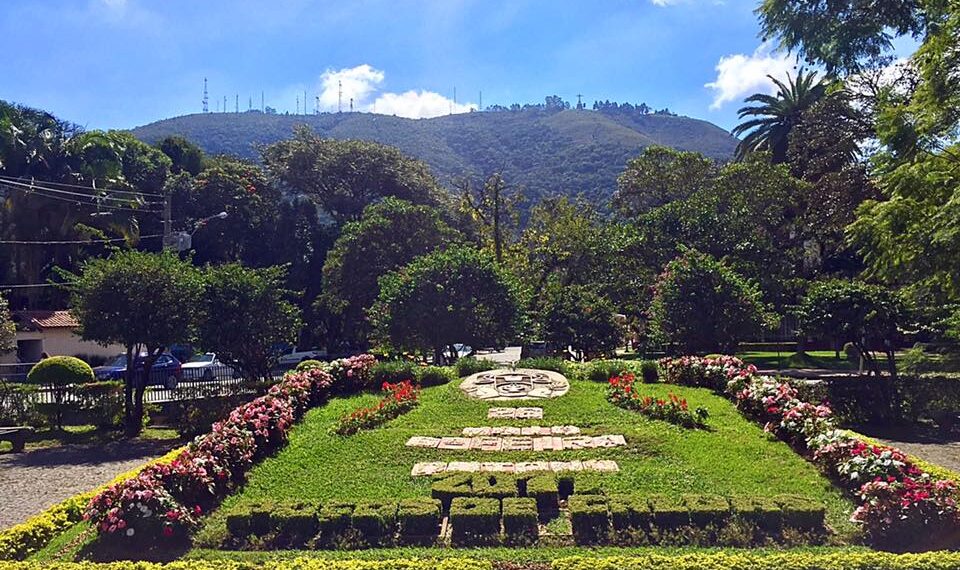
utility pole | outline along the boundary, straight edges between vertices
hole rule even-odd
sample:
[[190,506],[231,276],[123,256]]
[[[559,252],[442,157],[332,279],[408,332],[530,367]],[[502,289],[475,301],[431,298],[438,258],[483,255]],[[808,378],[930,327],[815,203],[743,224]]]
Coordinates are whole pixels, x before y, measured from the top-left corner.
[[350,111],[352,114],[353,110],[353,98],[351,97],[349,102],[350,106]]
[[172,242],[172,218],[171,195],[168,191],[164,196],[163,213],[163,236],[162,241],[164,249],[172,248],[174,245]]

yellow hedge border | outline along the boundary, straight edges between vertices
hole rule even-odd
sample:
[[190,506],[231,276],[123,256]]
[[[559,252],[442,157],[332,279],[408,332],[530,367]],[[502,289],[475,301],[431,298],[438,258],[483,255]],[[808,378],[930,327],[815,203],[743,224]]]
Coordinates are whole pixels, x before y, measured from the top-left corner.
[[574,557],[555,559],[551,565],[553,570],[868,570],[953,570],[960,567],[960,553],[943,551],[914,554],[897,554],[867,551],[818,553],[814,552],[791,552],[760,554],[743,551],[682,554],[674,555],[653,553],[643,556],[609,557],[604,558]]
[[64,562],[43,563],[33,562],[0,562],[0,570],[250,570],[262,568],[268,568],[276,570],[492,570],[492,562],[465,558],[427,559],[396,559],[379,561],[343,560],[326,560],[314,558],[297,558],[295,559],[271,561],[263,563],[249,563],[233,561],[180,561],[163,564],[140,562],[86,563]]
[[[83,513],[90,500],[103,489],[137,476],[145,468],[154,464],[171,462],[186,448],[180,447],[135,469],[119,475],[110,482],[95,489],[69,498],[32,517],[26,521],[0,532],[0,560],[22,560],[31,554],[40,550],[54,538],[82,520]],[[0,562],[0,568],[5,566]]]

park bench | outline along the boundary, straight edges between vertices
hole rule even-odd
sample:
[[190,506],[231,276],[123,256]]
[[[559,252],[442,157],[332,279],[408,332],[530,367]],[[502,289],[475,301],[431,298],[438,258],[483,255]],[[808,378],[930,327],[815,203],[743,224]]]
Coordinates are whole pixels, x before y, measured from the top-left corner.
[[25,445],[27,436],[35,430],[31,427],[25,426],[19,426],[15,427],[0,427],[0,439],[12,442],[13,452],[23,452]]

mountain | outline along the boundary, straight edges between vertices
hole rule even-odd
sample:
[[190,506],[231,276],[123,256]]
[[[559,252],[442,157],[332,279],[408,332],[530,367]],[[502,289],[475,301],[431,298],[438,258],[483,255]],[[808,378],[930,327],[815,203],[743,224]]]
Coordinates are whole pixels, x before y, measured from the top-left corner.
[[514,111],[493,111],[459,114],[419,120],[367,113],[343,113],[312,115],[279,115],[256,112],[195,114],[162,120],[132,130],[133,135],[151,144],[171,134],[181,135],[199,145],[207,153],[230,154],[246,158],[257,158],[256,147],[289,137],[295,125],[306,124],[323,136],[341,139],[367,139],[395,146],[407,154],[425,161],[445,185],[464,175],[483,177],[499,170],[510,184],[522,186],[527,196],[534,199],[552,194],[582,195],[599,205],[606,204],[627,161],[648,145],[659,144],[699,152],[722,161],[731,158],[738,141],[724,130],[706,121],[663,113],[645,114],[635,110],[548,110],[541,107]]

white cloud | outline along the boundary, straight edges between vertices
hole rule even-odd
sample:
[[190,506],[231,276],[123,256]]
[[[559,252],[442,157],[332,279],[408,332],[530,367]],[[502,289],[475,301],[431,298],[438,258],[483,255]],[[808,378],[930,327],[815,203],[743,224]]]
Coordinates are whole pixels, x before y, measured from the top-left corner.
[[[464,113],[476,108],[474,103],[456,103],[439,93],[422,90],[410,90],[402,93],[380,92],[380,87],[385,79],[385,72],[367,64],[336,70],[327,69],[319,78],[319,93],[321,110],[336,111],[340,99],[343,111],[349,110],[351,98],[355,110],[373,111],[383,114],[390,114],[408,118],[427,118],[453,113]],[[342,99],[339,98],[342,88]]]
[[718,109],[728,102],[740,99],[756,92],[774,93],[776,89],[775,84],[766,76],[770,75],[779,79],[784,78],[795,66],[795,58],[785,54],[772,53],[768,45],[764,44],[756,49],[752,55],[738,54],[723,56],[716,66],[717,74],[715,81],[705,84],[706,87],[715,91],[711,109]]
[[[385,76],[384,72],[376,69],[366,63],[352,68],[346,68],[334,71],[329,69],[320,76],[320,104],[323,109],[337,109],[339,100],[341,100],[343,109],[347,109],[351,98],[354,102],[355,108],[365,104],[370,96],[384,80]],[[339,97],[342,86],[342,101]]]
[[408,118],[429,118],[454,113],[464,113],[476,108],[476,104],[468,103],[455,103],[451,100],[437,93],[423,90],[417,91],[412,90],[402,93],[384,93],[375,100],[371,108],[378,113],[395,115]]

